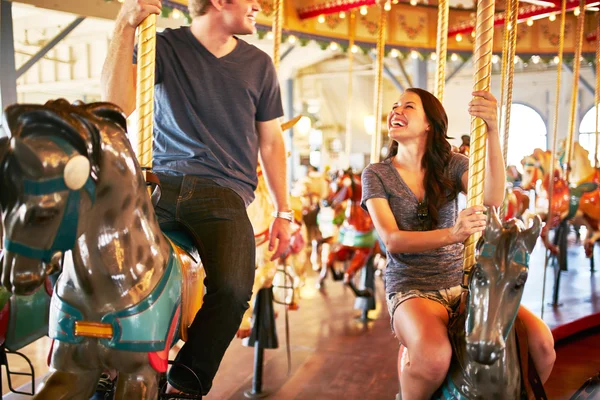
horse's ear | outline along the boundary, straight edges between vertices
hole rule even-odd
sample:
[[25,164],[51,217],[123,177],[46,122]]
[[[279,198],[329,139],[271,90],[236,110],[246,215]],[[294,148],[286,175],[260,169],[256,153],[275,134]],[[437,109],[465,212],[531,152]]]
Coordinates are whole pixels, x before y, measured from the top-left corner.
[[111,103],[103,102],[99,102],[95,103],[92,103],[85,106],[86,110],[101,118],[107,119],[115,123],[121,127],[126,133],[127,129],[127,123],[125,115],[121,109],[121,108]]
[[537,214],[533,219],[533,223],[531,227],[521,233],[520,235],[527,250],[531,254],[536,244],[538,238],[540,234],[542,224],[541,219]]
[[489,207],[487,213],[487,223],[486,228],[484,233],[485,241],[488,243],[495,243],[501,235],[502,231],[502,224],[499,218],[497,208],[495,207]]
[[43,169],[43,165],[32,148],[17,137],[13,137],[10,141],[10,147],[15,160],[21,169],[29,178],[36,179],[40,177]]

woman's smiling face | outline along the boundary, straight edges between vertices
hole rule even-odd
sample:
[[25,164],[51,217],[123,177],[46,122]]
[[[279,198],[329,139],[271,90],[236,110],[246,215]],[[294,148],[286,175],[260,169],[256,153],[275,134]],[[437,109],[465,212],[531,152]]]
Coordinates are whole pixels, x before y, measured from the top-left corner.
[[414,139],[426,135],[430,125],[426,116],[421,99],[417,93],[407,91],[402,94],[397,102],[393,106],[388,116],[388,129],[390,138],[400,142],[409,139]]

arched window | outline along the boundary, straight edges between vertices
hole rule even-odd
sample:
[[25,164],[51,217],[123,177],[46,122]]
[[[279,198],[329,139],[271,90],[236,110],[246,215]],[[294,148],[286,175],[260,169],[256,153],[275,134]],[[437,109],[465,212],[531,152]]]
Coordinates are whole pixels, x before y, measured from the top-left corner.
[[579,144],[589,152],[589,158],[592,163],[594,162],[595,149],[596,143],[595,134],[596,130],[595,113],[595,107],[591,107],[588,111],[584,116],[580,124],[579,129]]
[[[521,161],[525,156],[532,154],[536,147],[546,151],[547,145],[547,128],[545,123],[540,114],[532,108],[524,104],[512,103],[511,108],[508,149],[507,161],[508,165],[515,165],[520,170],[522,170]],[[503,132],[501,132],[501,143],[503,140]]]

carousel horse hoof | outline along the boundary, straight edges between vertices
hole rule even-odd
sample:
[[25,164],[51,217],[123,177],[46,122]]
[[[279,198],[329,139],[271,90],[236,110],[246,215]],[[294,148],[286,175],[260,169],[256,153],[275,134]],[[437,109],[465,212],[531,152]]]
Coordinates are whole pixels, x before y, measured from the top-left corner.
[[112,400],[114,397],[116,382],[117,378],[113,379],[110,378],[110,374],[106,373],[103,373],[100,378],[98,382],[96,390],[94,394],[89,400]]
[[298,303],[297,302],[293,302],[295,303],[292,303],[288,305],[288,309],[294,311],[298,310],[300,308]]
[[335,269],[331,268],[331,270],[332,276],[334,281],[342,281],[344,278],[344,273],[336,271]]

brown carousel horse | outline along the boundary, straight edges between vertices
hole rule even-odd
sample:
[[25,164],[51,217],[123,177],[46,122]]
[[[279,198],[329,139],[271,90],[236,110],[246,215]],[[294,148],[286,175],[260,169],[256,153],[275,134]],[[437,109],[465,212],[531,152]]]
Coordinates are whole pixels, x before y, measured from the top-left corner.
[[362,186],[360,180],[360,175],[355,174],[350,170],[340,171],[332,182],[332,190],[327,202],[334,209],[343,202],[347,202],[345,217],[339,232],[337,243],[333,244],[326,263],[321,269],[320,280],[321,285],[330,270],[335,280],[342,280],[342,274],[335,269],[335,262],[350,262],[343,274],[344,282],[349,285],[355,294],[360,297],[369,297],[373,296],[374,287],[366,287],[362,289],[357,289],[352,279],[356,272],[364,266],[372,269],[373,257],[377,252],[381,252],[374,225],[369,215],[360,205],[362,194]]
[[204,292],[204,270],[191,241],[180,231],[163,234],[156,218],[145,180],[126,133],[126,122],[120,108],[108,103],[72,105],[62,99],[42,105],[15,105],[7,108],[5,114],[12,137],[0,139],[0,201],[4,230],[4,250],[2,264],[2,284],[17,296],[35,293],[46,283],[46,277],[58,268],[58,260],[67,250],[72,252],[73,265],[64,265],[51,297],[48,335],[55,340],[51,352],[51,373],[35,399],[85,399],[91,397],[102,371],[119,370],[116,399],[157,399],[160,374],[167,370],[169,348],[180,338],[185,339],[187,329],[202,304]]

